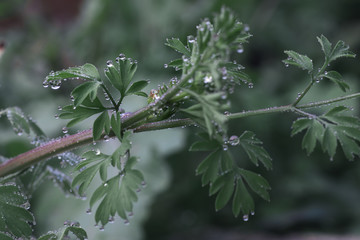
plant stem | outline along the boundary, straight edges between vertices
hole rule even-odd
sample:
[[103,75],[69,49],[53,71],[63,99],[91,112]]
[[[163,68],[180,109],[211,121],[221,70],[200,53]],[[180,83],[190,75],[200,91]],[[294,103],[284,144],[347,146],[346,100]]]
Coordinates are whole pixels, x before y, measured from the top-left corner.
[[310,82],[305,89],[295,101],[292,105],[295,106],[299,103],[308,92],[314,84],[321,74],[323,74],[325,70],[328,65],[329,62],[327,58],[324,63],[317,73],[315,75],[311,74],[311,80]]
[[[46,160],[59,154],[93,142],[92,129],[89,129],[76,134],[49,141],[49,142],[27,152],[21,154],[5,162],[0,165],[0,177],[4,177],[28,167],[43,160]],[[328,100],[311,103],[297,106],[289,105],[247,111],[229,114],[228,120],[271,113],[286,112],[297,112],[301,109],[323,106],[333,103],[360,97],[360,92]],[[133,129],[134,132],[140,132],[187,126],[195,125],[195,121],[188,119],[182,119],[166,120],[157,122],[147,123]],[[130,117],[125,116],[122,120],[124,129],[128,127],[147,116],[149,113],[149,109],[159,105],[158,103],[154,103],[131,114]],[[176,94],[176,90],[172,90],[171,96],[165,98],[169,99]],[[188,81],[189,77],[185,77],[182,81]]]
[[245,111],[236,113],[232,113],[228,115],[228,119],[235,119],[252,116],[266,114],[270,113],[283,112],[292,111],[294,107],[291,105],[284,105],[286,106],[273,107],[262,109]]
[[355,98],[360,97],[360,93],[355,93],[353,94],[352,94],[336,98],[328,100],[315,102],[301,105],[297,106],[297,108],[302,109],[310,108],[327,105],[330,104],[337,102],[338,102]]

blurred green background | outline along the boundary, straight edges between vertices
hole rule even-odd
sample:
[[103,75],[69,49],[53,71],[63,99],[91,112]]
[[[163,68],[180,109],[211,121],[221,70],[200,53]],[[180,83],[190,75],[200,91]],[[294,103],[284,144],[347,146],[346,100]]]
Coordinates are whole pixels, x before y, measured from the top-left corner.
[[[5,42],[5,50],[0,60],[0,109],[17,105],[33,117],[50,138],[59,136],[65,121],[53,119],[59,105],[68,105],[70,91],[78,82],[68,82],[56,91],[42,87],[42,81],[51,70],[56,70],[89,62],[103,69],[108,59],[114,59],[120,52],[139,61],[139,66],[135,78],[152,80],[148,90],[178,74],[170,69],[164,69],[163,65],[176,57],[175,53],[163,45],[167,37],[177,37],[186,41],[186,36],[195,33],[195,27],[202,18],[210,17],[224,5],[231,8],[242,22],[247,23],[253,36],[245,47],[245,52],[235,56],[255,82],[254,89],[240,88],[231,96],[233,112],[291,103],[306,85],[306,74],[300,70],[287,68],[280,61],[286,57],[283,51],[291,49],[310,56],[318,67],[324,58],[315,37],[323,34],[334,43],[340,39],[349,44],[353,52],[360,54],[360,0],[312,1],[306,0],[134,0],[0,0],[0,42]],[[311,232],[345,235],[360,235],[360,163],[346,161],[340,149],[331,163],[318,147],[310,157],[301,149],[301,136],[290,138],[290,127],[296,116],[289,114],[277,114],[238,120],[230,123],[230,134],[240,135],[244,130],[255,131],[274,160],[274,170],[269,172],[262,168],[254,168],[242,153],[232,150],[243,166],[257,171],[268,179],[272,187],[270,204],[256,198],[256,213],[248,222],[232,217],[230,206],[218,212],[214,211],[214,198],[208,198],[208,188],[202,188],[199,177],[195,177],[195,169],[204,154],[188,153],[187,149],[196,138],[193,134],[194,129],[178,129],[140,134],[134,137],[134,154],[142,157],[139,168],[144,171],[148,186],[141,193],[129,226],[125,226],[120,219],[107,226],[103,233],[94,227],[93,215],[85,215],[88,202],[65,197],[60,190],[45,182],[33,195],[32,208],[37,218],[36,235],[60,227],[65,219],[78,220],[88,232],[91,239],[234,239],[241,234],[258,232],[282,235]],[[29,138],[16,136],[5,119],[0,118],[0,155],[11,157],[30,149]],[[360,67],[357,59],[342,59],[331,67],[339,71],[351,86],[353,92],[359,91]],[[343,94],[327,82],[322,82],[304,98],[304,102],[330,98]],[[126,111],[132,111],[145,104],[145,99],[131,98],[125,104]],[[359,114],[359,100],[344,103],[355,107],[354,113]],[[116,141],[102,146],[110,152]],[[90,127],[90,123],[81,125],[81,129]]]

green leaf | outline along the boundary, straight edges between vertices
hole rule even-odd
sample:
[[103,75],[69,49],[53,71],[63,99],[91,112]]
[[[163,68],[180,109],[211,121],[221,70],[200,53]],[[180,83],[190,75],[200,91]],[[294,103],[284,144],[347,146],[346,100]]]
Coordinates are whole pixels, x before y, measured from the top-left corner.
[[342,77],[338,72],[334,71],[330,71],[323,74],[319,76],[327,78],[336,84],[341,88],[341,90],[345,92],[350,89],[349,85],[342,80]]
[[288,55],[288,59],[282,61],[286,64],[284,65],[293,65],[298,67],[304,70],[308,70],[308,72],[311,72],[313,69],[313,64],[311,59],[305,55],[302,55],[294,51],[290,50],[288,51],[283,51]]
[[97,91],[101,84],[100,82],[96,81],[92,81],[90,82],[86,82],[78,86],[73,90],[71,94],[74,98],[74,106],[76,107],[80,105],[88,96],[91,101],[94,101],[97,96]]
[[29,124],[28,119],[23,113],[20,108],[14,107],[10,108],[7,108],[6,111],[6,115],[12,126],[14,130],[18,135],[22,135],[23,133],[30,134],[30,128]]
[[331,51],[332,50],[331,45],[332,45],[327,38],[323,35],[321,35],[319,39],[319,37],[317,37],[319,43],[320,43],[322,50],[323,51],[326,58],[327,59],[331,58],[330,57]]
[[332,128],[328,127],[327,129],[326,127],[323,138],[323,142],[322,147],[323,147],[323,151],[328,153],[331,158],[335,155],[337,146],[337,139],[335,133],[335,132]]
[[108,114],[107,111],[104,111],[103,113],[99,115],[97,119],[94,121],[93,128],[93,138],[95,141],[100,139],[104,129],[105,129],[105,133],[109,133],[108,132],[110,124],[110,119]]
[[232,207],[234,216],[236,217],[240,214],[241,210],[245,216],[248,216],[249,214],[254,212],[254,203],[253,199],[247,190],[242,179],[241,178],[237,178],[236,183],[235,193],[234,194]]
[[257,166],[259,165],[258,162],[259,161],[265,166],[267,170],[271,169],[272,167],[271,157],[269,155],[263,147],[258,145],[260,145],[263,143],[258,139],[256,138],[254,133],[247,131],[245,131],[240,137],[240,144],[243,148],[249,157],[252,162],[253,163]]
[[34,222],[34,216],[24,207],[29,204],[26,198],[17,186],[8,184],[6,185],[0,185],[0,193],[1,191],[0,200],[0,231],[1,235],[5,235],[10,236],[15,239],[20,238],[24,238],[28,239],[31,235],[33,230],[30,224]]
[[122,139],[121,134],[121,117],[119,112],[114,113],[111,117],[111,126],[112,130],[120,141]]
[[271,189],[269,184],[268,183],[265,178],[264,178],[258,174],[256,174],[253,172],[243,169],[239,169],[239,172],[244,179],[252,190],[262,198],[267,201],[270,201],[270,199],[268,191]]
[[220,147],[222,147],[221,146],[218,141],[214,140],[209,140],[207,141],[199,141],[194,143],[190,146],[189,151],[211,151]]
[[78,79],[78,78],[91,81],[101,81],[99,73],[97,69],[94,65],[87,63],[85,65],[78,67],[73,67],[59,71],[55,72],[52,71],[45,79],[45,82],[47,82],[51,84],[61,84],[61,81],[64,81],[68,79]]
[[356,55],[349,50],[349,46],[345,45],[344,41],[339,40],[332,50],[329,56],[329,62],[336,60],[337,58],[344,57],[350,57],[354,58]]
[[129,95],[134,94],[139,92],[149,84],[149,81],[143,80],[142,81],[138,81],[133,83],[129,88],[126,93],[126,95]]
[[331,159],[332,159],[336,152],[337,144],[337,140],[339,141],[343,151],[345,155],[349,160],[353,160],[355,154],[356,155],[360,156],[360,148],[358,143],[360,140],[360,119],[356,117],[345,115],[349,109],[343,106],[338,106],[333,108],[326,113],[321,116],[322,119],[328,122],[324,135],[323,140],[323,150],[328,153]]
[[234,174],[232,173],[228,173],[216,179],[216,181],[212,184],[217,184],[217,182],[221,182],[222,185],[220,190],[217,195],[215,202],[215,207],[216,211],[217,211],[223,208],[229,201],[234,191]]
[[[79,191],[78,189],[80,196],[81,194],[82,196],[89,186],[96,174],[102,169],[102,176],[101,176],[103,179],[106,169],[105,169],[111,162],[111,156],[109,155],[103,154],[98,151],[88,151],[81,156],[87,160],[82,161],[76,168],[76,170],[83,170],[73,179],[72,184],[73,188],[78,185],[79,185]],[[92,164],[90,167],[86,166],[90,164]]]
[[202,174],[202,185],[204,186],[211,182],[215,181],[218,175],[219,169],[219,163],[221,156],[221,151],[223,150],[216,150],[208,155],[198,166],[196,170],[196,175]]
[[58,169],[52,167],[48,165],[47,167],[46,165],[46,170],[47,178],[53,181],[57,187],[58,186],[66,195],[72,195],[79,198],[83,197],[84,196],[80,194],[77,189],[72,187],[71,185],[72,183],[72,179],[67,175]]
[[92,207],[97,201],[101,200],[95,214],[95,220],[98,224],[100,221],[103,226],[109,222],[109,218],[114,216],[117,213],[120,217],[124,219],[128,219],[127,213],[132,211],[133,207],[133,202],[136,202],[138,198],[136,193],[139,188],[144,180],[142,174],[137,170],[127,168],[127,169],[122,176],[118,175],[108,180],[105,184],[100,186],[94,193],[90,200],[90,206]]
[[164,44],[166,45],[185,55],[186,57],[190,57],[191,55],[191,54],[188,48],[177,38],[170,38],[172,39],[167,39],[167,43]]
[[66,225],[55,232],[51,231],[46,234],[42,235],[38,240],[62,240],[68,238],[66,237],[70,237],[69,235],[70,231],[74,236],[75,234],[76,239],[83,240],[88,239],[88,237],[86,231],[79,226],[76,226],[80,223],[74,222],[72,223],[68,223],[71,225]]
[[303,138],[302,144],[302,148],[305,149],[306,149],[307,153],[308,154],[312,153],[316,145],[316,142],[317,140],[322,144],[324,129],[323,125],[316,120],[315,119],[311,119],[311,125],[307,130]]

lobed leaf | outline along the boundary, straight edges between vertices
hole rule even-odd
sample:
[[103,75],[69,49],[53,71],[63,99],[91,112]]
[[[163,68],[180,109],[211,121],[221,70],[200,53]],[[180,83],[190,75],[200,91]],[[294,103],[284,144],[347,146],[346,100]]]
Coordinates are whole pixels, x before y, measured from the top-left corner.
[[320,77],[324,77],[330,80],[339,86],[341,90],[345,92],[350,89],[349,85],[343,81],[342,77],[338,72],[334,71],[329,71],[324,74],[320,75]]
[[90,101],[94,101],[96,99],[97,95],[97,91],[101,84],[100,82],[96,81],[92,81],[90,82],[86,82],[78,86],[73,90],[71,94],[74,98],[74,105],[75,107],[80,106],[81,103],[88,97],[89,97]]
[[[0,236],[6,236],[11,237],[10,239],[25,238],[30,238],[33,230],[30,224],[34,222],[34,216],[23,206],[28,205],[27,199],[16,185],[11,185],[0,185],[0,193],[1,191],[0,200]],[[3,238],[7,239],[6,237]]]
[[93,125],[93,137],[94,141],[99,140],[104,132],[107,134],[109,134],[110,128],[110,119],[107,111],[103,111],[97,118],[94,122]]
[[313,69],[313,64],[311,59],[305,55],[302,55],[294,51],[290,50],[286,51],[283,52],[288,55],[288,59],[282,61],[287,65],[293,65],[298,67],[304,70],[308,70],[308,72],[311,72]]
[[99,73],[97,69],[94,65],[87,63],[82,66],[78,67],[70,67],[70,68],[55,72],[52,71],[45,79],[45,82],[50,82],[48,83],[56,82],[69,79],[82,79],[92,81],[101,81]]
[[191,55],[191,54],[188,48],[177,38],[170,38],[172,39],[167,39],[167,43],[164,44],[166,45],[185,55],[186,57],[190,57]]
[[262,144],[260,140],[255,137],[255,134],[249,131],[245,131],[239,138],[240,140],[240,144],[247,154],[254,165],[259,166],[258,161],[259,161],[265,166],[267,170],[271,169],[272,167],[272,160],[268,153],[266,151],[262,146],[258,146]]

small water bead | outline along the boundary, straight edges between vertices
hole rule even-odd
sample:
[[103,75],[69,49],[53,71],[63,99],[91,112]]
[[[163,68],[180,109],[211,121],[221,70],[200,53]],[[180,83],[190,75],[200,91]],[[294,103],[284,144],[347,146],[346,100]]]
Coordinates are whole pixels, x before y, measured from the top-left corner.
[[71,95],[70,97],[71,101],[74,101],[75,100],[74,96]]
[[240,140],[238,136],[234,135],[233,135],[229,138],[228,142],[231,146],[235,146],[239,144],[240,142]]
[[107,135],[105,135],[104,138],[105,142],[108,142],[110,139],[111,138]]
[[244,24],[244,31],[246,32],[250,31],[250,28],[248,24]]
[[108,186],[108,183],[104,183],[103,186],[106,187]]
[[229,116],[232,114],[228,111],[226,111],[225,110],[224,115]]
[[249,216],[250,215],[246,214],[244,215],[243,216],[243,221],[248,221],[249,220]]
[[60,106],[59,105],[57,109],[60,111],[62,110],[62,107]]
[[253,211],[251,211],[251,215],[254,216],[255,214],[255,212]]
[[195,36],[190,35],[187,37],[187,41],[190,43],[193,43],[197,40],[193,37]]
[[99,229],[100,231],[104,231],[104,225],[103,225],[99,227]]
[[114,223],[115,219],[112,215],[110,218],[109,216],[108,222],[110,223]]
[[254,87],[253,83],[249,83],[248,86],[249,88],[253,88]]
[[289,67],[289,64],[287,63],[285,63],[285,67]]
[[80,223],[76,221],[72,222],[71,222],[70,226],[76,227],[80,227]]
[[124,59],[125,61],[125,54],[121,53],[120,55],[119,53],[119,59],[123,61]]
[[129,225],[130,224],[129,220],[125,220],[124,223],[124,225]]
[[91,214],[92,210],[90,208],[86,210],[87,215],[88,214]]
[[168,64],[164,64],[164,68],[168,68]]
[[72,221],[66,220],[64,223],[65,226],[70,226],[71,222]]
[[223,146],[223,151],[227,151],[228,150],[228,146],[229,145],[225,144]]
[[106,64],[107,64],[107,67],[113,67],[114,66],[112,61],[110,60],[108,60]]
[[95,155],[97,155],[97,156],[101,154],[101,153],[100,149],[96,149],[95,151]]
[[62,131],[64,134],[68,133],[68,131],[67,127],[63,127],[62,130]]
[[242,53],[244,52],[244,49],[242,45],[239,45],[237,49],[237,53],[241,54]]
[[57,114],[53,117],[55,117],[55,119],[59,119],[59,115]]
[[47,81],[44,81],[43,83],[43,87],[46,88],[48,88],[49,84]]
[[194,82],[193,78],[189,79],[188,81],[190,84]]

